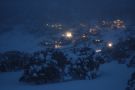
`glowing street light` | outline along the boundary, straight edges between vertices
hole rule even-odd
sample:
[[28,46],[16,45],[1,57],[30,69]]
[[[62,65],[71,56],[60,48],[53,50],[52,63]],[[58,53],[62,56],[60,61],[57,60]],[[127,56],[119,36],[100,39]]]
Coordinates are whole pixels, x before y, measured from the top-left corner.
[[113,45],[113,44],[114,43],[110,42],[106,45],[111,48]]
[[70,32],[66,32],[65,36],[68,38],[72,38],[72,33]]

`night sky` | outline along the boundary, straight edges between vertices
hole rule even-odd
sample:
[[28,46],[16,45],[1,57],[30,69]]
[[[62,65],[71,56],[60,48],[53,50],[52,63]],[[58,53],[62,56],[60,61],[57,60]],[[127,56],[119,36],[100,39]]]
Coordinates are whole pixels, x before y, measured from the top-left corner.
[[23,24],[29,21],[33,22],[63,22],[70,23],[74,21],[89,21],[93,19],[103,19],[107,18],[116,19],[120,18],[121,19],[125,19],[128,21],[134,22],[135,18],[135,8],[134,3],[135,5],[135,0],[0,0],[0,27],[2,32],[5,26],[2,25],[6,25],[9,27],[15,24]]

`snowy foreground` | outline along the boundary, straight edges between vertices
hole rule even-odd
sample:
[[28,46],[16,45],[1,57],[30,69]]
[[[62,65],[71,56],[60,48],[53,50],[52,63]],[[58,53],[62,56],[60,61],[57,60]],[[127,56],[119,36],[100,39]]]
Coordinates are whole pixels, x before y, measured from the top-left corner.
[[116,62],[112,62],[107,64],[102,65],[100,69],[100,73],[98,78],[94,80],[85,80],[73,81],[61,83],[52,84],[40,85],[32,85],[21,83],[18,81],[21,75],[21,72],[14,72],[0,73],[0,90],[125,90],[125,88],[127,84],[128,79],[129,79],[131,74],[133,70],[134,69],[128,68],[127,68],[125,64],[117,64]]

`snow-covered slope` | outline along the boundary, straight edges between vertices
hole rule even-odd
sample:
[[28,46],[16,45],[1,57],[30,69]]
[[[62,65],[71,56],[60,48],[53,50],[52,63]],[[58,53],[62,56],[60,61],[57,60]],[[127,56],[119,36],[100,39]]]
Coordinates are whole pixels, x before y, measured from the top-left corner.
[[127,80],[129,79],[130,75],[131,74],[133,70],[126,67],[126,65],[122,64],[117,64],[116,62],[112,62],[107,64],[102,65],[100,71],[101,71],[98,78],[94,80],[85,80],[73,81],[61,83],[52,84],[42,85],[38,85],[36,86],[27,84],[19,83],[19,81],[18,80],[21,75],[21,72],[13,72],[1,73],[0,76],[0,89],[3,90],[35,90],[124,90],[127,84]]
[[27,32],[26,32],[25,28],[20,25],[16,26],[14,26],[13,30],[9,32],[4,33],[0,35],[0,51],[4,51],[17,50],[21,51],[30,52],[34,51],[39,50],[38,44],[38,40],[35,36],[34,38],[34,35],[30,34]]

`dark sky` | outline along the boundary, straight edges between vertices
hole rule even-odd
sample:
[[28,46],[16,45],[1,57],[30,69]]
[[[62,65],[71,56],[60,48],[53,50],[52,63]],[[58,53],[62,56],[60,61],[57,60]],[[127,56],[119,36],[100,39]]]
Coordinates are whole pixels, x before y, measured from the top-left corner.
[[85,21],[93,19],[102,18],[123,18],[134,21],[135,20],[134,15],[135,17],[135,0],[1,0],[0,3],[0,22],[1,24],[5,23],[9,24],[14,23],[23,23],[28,20],[46,21],[56,21],[71,22],[76,20]]

